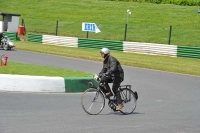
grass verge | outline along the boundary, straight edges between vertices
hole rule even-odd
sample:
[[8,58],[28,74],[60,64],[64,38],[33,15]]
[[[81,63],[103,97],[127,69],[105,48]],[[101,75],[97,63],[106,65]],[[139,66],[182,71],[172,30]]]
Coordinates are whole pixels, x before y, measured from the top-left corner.
[[44,66],[32,64],[19,63],[17,62],[9,61],[6,67],[1,66],[0,69],[1,74],[15,74],[24,75],[41,76],[53,76],[70,77],[86,77],[91,76],[94,74],[87,72],[80,71],[74,70],[61,68],[48,66]]
[[[200,60],[196,59],[188,58],[179,58],[164,56],[148,55],[129,53],[125,53],[121,52],[111,51],[111,54],[117,58],[123,65],[138,67],[164,71],[181,73],[185,74],[196,75],[200,76]],[[52,54],[70,57],[72,57],[90,60],[99,61],[103,61],[99,53],[99,50],[92,49],[76,48],[64,47],[49,45],[37,43],[29,42],[21,42],[18,41],[14,42],[16,46],[15,48],[21,50],[33,51],[38,52]]]

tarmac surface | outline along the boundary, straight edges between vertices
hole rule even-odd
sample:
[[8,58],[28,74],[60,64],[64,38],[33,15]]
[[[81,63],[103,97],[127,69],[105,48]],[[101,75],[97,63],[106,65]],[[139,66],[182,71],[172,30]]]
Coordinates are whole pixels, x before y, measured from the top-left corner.
[[[125,80],[121,83],[132,85],[132,90],[138,92],[139,97],[136,109],[133,114],[127,115],[123,115],[118,112],[112,112],[109,108],[106,100],[106,105],[103,111],[98,115],[89,115],[84,112],[81,106],[81,97],[82,93],[35,93],[13,92],[0,92],[0,133],[64,133],[68,132],[81,133],[86,133],[119,132],[126,133],[130,132],[141,133],[200,133],[200,76],[196,76],[160,71],[127,66],[123,66],[125,73]],[[8,61],[14,61],[26,63],[60,67],[86,71],[97,73],[101,70],[102,66],[101,62],[92,61],[39,53],[16,50],[8,51],[0,50],[0,55],[7,54],[8,56]]]

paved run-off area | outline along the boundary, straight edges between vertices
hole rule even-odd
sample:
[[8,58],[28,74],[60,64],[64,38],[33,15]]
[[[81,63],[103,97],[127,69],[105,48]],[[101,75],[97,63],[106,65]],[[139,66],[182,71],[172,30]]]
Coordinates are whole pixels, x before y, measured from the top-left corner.
[[[54,132],[60,133],[69,132],[83,133],[84,132],[94,133],[111,132],[121,132],[128,133],[126,132],[170,133],[200,133],[200,101],[200,77],[160,71],[123,66],[125,73],[125,80],[122,84],[132,84],[132,90],[136,90],[138,92],[139,96],[137,107],[133,114],[129,115],[122,115],[119,113],[114,113],[106,106],[104,110],[98,115],[94,116],[88,115],[84,112],[81,106],[81,93],[34,93],[12,92],[0,92],[0,133],[37,133],[41,132],[45,133]],[[99,72],[102,67],[102,62],[97,62],[70,58],[24,51],[8,51],[5,53],[9,55],[9,60],[38,64],[64,67],[93,72],[95,73]],[[51,62],[52,59],[57,61],[56,65]],[[5,51],[0,51],[1,55]],[[38,58],[42,56],[44,58]]]

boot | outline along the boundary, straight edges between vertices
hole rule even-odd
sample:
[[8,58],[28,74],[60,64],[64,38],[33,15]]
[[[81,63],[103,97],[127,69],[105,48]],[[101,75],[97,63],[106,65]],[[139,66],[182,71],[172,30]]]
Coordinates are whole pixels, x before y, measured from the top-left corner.
[[121,110],[124,106],[121,102],[119,105],[118,103],[118,106],[116,108],[117,111]]

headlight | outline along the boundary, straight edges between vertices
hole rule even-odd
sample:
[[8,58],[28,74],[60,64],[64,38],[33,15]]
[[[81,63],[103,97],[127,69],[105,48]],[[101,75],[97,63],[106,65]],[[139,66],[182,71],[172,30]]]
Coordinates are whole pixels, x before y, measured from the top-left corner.
[[9,46],[14,47],[14,43],[10,42],[9,41]]

